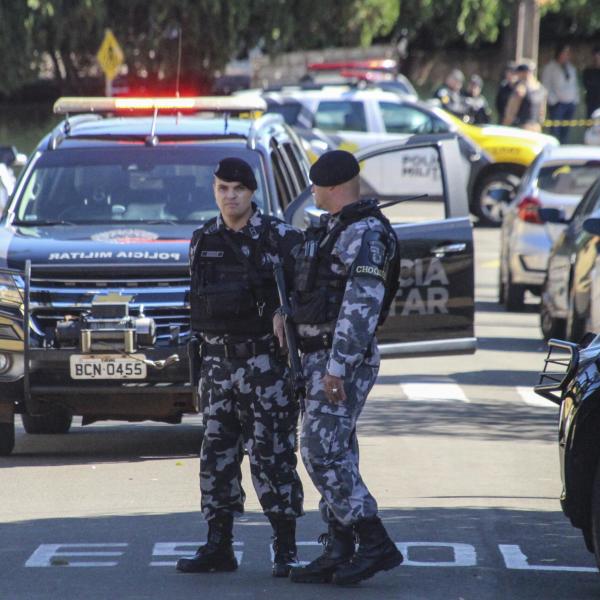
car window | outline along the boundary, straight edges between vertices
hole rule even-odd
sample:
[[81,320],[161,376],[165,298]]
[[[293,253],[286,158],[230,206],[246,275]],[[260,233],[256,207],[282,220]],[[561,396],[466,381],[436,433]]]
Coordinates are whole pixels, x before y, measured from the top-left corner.
[[438,149],[433,147],[404,147],[361,160],[361,195],[367,197],[377,197],[382,202],[408,198],[414,195],[427,194],[427,197],[399,203],[385,210],[385,213],[393,223],[406,223],[445,219],[446,212],[444,186],[441,175],[440,155]]
[[278,103],[269,99],[267,102],[267,113],[278,114],[282,116],[286,124],[293,126],[298,124],[299,116],[303,105],[298,102],[294,102]]
[[362,102],[354,101],[321,101],[318,106],[315,116],[315,126],[325,131],[334,131],[345,130],[367,132],[367,127],[364,106]]
[[539,189],[555,194],[564,195],[583,195],[586,191],[600,175],[600,163],[591,162],[586,164],[560,164],[546,165],[540,169],[538,180],[538,185]]
[[582,217],[594,212],[600,208],[600,179],[597,179],[595,183],[589,188],[577,206],[572,216],[572,220]]
[[297,194],[297,186],[294,185],[294,178],[288,167],[284,156],[280,148],[275,141],[272,142],[271,159],[280,208],[284,210]]
[[412,106],[396,104],[391,102],[379,102],[385,127],[388,133],[431,133],[433,128],[431,118],[424,112]]
[[215,167],[221,159],[227,156],[237,156],[247,161],[253,168],[258,185],[254,198],[258,206],[263,208],[265,203],[265,184],[257,153],[217,147],[202,147],[197,145],[185,147],[160,146],[151,148],[131,145],[126,147],[96,148],[63,149],[41,154],[17,201],[16,214],[18,221],[45,221],[66,220],[72,222],[144,222],[149,220],[202,222],[218,214],[212,187]]

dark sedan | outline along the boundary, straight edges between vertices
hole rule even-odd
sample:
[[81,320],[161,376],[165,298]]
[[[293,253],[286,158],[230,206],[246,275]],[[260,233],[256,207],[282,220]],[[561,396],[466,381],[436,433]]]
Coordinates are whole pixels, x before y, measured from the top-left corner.
[[600,331],[600,260],[598,256],[598,245],[600,241],[600,178],[587,191],[570,219],[566,219],[564,212],[558,209],[539,209],[540,218],[546,222],[563,223],[567,225],[554,244],[551,251],[545,280],[542,288],[541,311],[541,327],[545,338],[564,337],[577,343],[587,331]]
[[563,486],[560,498],[562,509],[574,527],[581,529],[587,549],[595,555],[596,562],[600,569],[600,437],[598,433],[600,429],[600,337],[589,334],[580,345],[555,339],[550,341],[546,364],[535,390],[538,394],[558,404],[560,408],[558,430],[561,477]]

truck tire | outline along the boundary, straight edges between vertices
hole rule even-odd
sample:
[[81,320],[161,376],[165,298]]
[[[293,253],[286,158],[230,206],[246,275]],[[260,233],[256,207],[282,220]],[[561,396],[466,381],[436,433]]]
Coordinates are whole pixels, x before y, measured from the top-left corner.
[[10,455],[14,447],[15,441],[15,430],[14,419],[12,423],[0,423],[0,456],[6,456]]
[[23,424],[25,431],[29,434],[67,434],[70,428],[72,421],[72,414],[62,410],[58,410],[47,414],[38,416],[34,416],[24,413],[22,415]]
[[504,303],[507,311],[512,312],[517,312],[523,310],[524,304],[525,287],[522,285],[513,283],[509,272],[508,281],[504,290]]
[[512,194],[517,188],[520,181],[520,177],[514,173],[506,170],[496,170],[482,177],[475,186],[473,202],[471,207],[472,211],[479,219],[479,224],[490,227],[498,227],[502,224],[502,220],[505,207],[503,203],[492,198],[490,192],[495,189],[508,189]]
[[565,320],[553,317],[542,299],[540,310],[540,325],[544,340],[548,341],[552,338],[557,338],[562,339],[565,335],[566,325]]

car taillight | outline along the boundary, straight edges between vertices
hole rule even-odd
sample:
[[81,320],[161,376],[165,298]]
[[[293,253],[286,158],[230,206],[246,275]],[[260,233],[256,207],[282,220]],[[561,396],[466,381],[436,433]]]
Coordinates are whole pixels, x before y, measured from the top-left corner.
[[540,218],[538,210],[541,206],[539,199],[534,197],[529,196],[522,199],[518,206],[518,218],[524,221],[531,223],[542,224],[542,220]]

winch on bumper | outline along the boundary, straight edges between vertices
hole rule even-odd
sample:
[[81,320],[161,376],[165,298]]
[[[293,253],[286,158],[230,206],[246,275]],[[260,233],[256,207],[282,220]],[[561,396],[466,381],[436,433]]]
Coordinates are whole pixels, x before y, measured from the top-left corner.
[[34,282],[31,290],[31,275],[26,268],[25,281],[24,316],[23,391],[22,409],[32,415],[42,415],[58,410],[82,416],[84,424],[104,419],[139,421],[148,419],[173,423],[180,422],[183,414],[198,412],[197,394],[191,392],[187,342],[190,336],[183,325],[170,325],[168,339],[157,340],[157,327],[153,318],[144,315],[144,306],[132,301],[132,297],[110,289],[105,292],[87,293],[88,300],[66,312],[53,328],[43,330],[43,336],[32,320],[36,310],[40,309],[39,288]]

